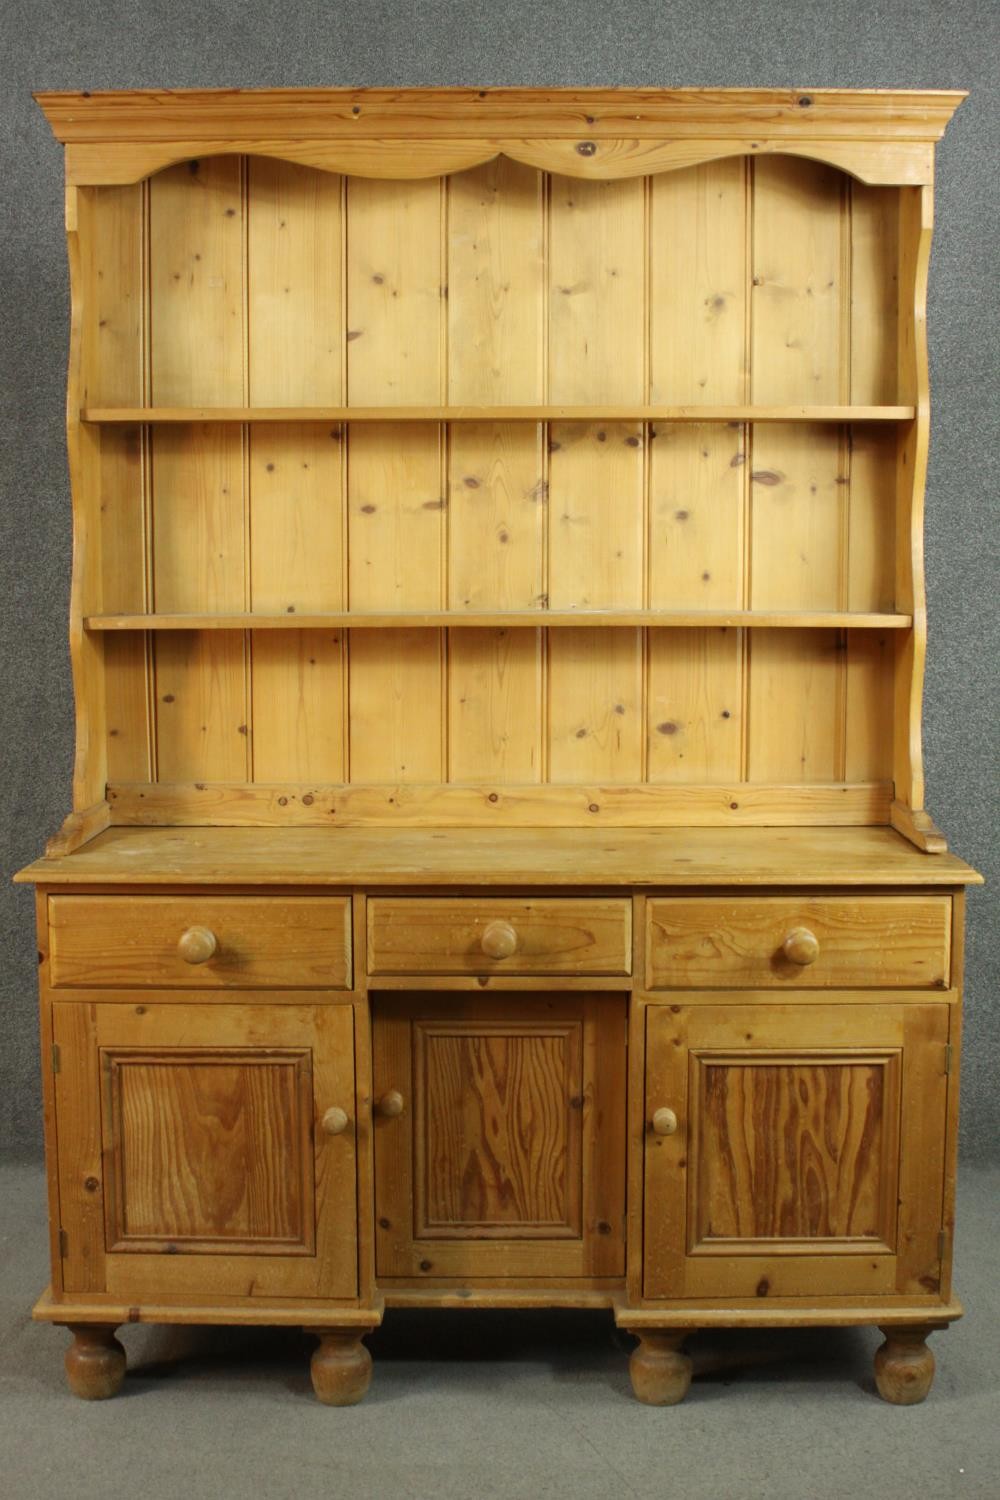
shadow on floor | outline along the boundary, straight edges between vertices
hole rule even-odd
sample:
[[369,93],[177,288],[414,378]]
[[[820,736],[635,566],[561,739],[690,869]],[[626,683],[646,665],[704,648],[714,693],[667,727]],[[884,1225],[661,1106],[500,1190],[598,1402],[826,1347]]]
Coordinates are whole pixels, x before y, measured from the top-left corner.
[[[408,1365],[417,1380],[421,1366],[439,1366],[455,1365],[455,1382],[463,1382],[462,1363],[536,1365],[562,1380],[592,1380],[628,1393],[627,1359],[636,1341],[613,1325],[610,1313],[572,1310],[430,1310],[390,1309],[384,1324],[366,1339],[377,1368],[371,1396],[377,1396],[379,1366]],[[136,1393],[148,1382],[201,1379],[239,1384],[280,1380],[287,1390],[299,1393],[310,1390],[308,1363],[316,1340],[299,1329],[164,1326],[145,1329],[145,1350],[136,1358],[130,1353],[127,1390]],[[693,1335],[686,1346],[694,1361],[694,1380],[707,1386],[794,1378],[796,1382],[849,1381],[873,1391],[871,1372],[872,1335],[864,1329],[810,1329],[712,1331]]]

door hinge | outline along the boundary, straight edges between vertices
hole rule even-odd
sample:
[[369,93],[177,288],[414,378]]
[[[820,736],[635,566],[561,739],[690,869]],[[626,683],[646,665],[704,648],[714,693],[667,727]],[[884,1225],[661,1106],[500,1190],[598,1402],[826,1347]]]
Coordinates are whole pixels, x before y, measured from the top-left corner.
[[945,1044],[944,1053],[944,1073],[946,1076],[951,1074],[953,1062],[953,1044],[949,1043]]
[[61,1258],[65,1259],[69,1253],[69,1238],[67,1232],[64,1228],[60,1227],[58,1233],[59,1254]]
[[945,1228],[939,1231],[938,1240],[938,1257],[939,1261],[943,1261],[946,1254],[948,1242],[948,1232]]
[[52,1043],[51,1048],[51,1065],[53,1074],[59,1074],[61,1070],[61,1051],[58,1043]]

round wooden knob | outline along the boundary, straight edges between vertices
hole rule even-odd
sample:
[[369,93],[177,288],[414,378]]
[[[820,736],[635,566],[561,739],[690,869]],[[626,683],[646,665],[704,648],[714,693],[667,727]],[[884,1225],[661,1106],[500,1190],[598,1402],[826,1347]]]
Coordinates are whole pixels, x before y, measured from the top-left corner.
[[820,947],[818,940],[813,932],[804,926],[793,928],[784,939],[782,950],[786,958],[791,962],[800,966],[806,966],[815,962],[819,955]]
[[672,1135],[678,1130],[678,1121],[676,1113],[671,1108],[663,1107],[656,1110],[652,1117],[652,1127],[655,1134],[662,1136]]
[[481,937],[481,949],[488,957],[499,960],[511,957],[518,950],[518,934],[511,924],[504,920],[489,922]]
[[326,1135],[335,1136],[341,1134],[346,1130],[349,1123],[349,1117],[341,1107],[331,1106],[324,1114],[321,1121],[321,1126]]
[[378,1113],[387,1118],[395,1118],[400,1116],[404,1109],[404,1098],[397,1090],[390,1090],[379,1099],[377,1105]]
[[215,956],[218,950],[218,941],[215,934],[209,928],[202,926],[192,926],[183,932],[178,942],[178,951],[181,958],[189,964],[199,964],[207,962]]

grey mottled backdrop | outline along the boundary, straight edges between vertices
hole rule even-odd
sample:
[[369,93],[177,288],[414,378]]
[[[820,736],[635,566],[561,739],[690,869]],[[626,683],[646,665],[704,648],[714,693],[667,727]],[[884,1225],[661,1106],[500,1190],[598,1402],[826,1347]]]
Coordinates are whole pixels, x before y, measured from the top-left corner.
[[[71,690],[65,638],[71,538],[62,421],[68,309],[62,222],[61,153],[30,96],[31,89],[191,86],[385,85],[940,86],[972,90],[939,148],[938,222],[932,264],[930,335],[934,412],[926,534],[931,641],[926,701],[927,803],[956,850],[984,871],[993,886],[971,895],[963,1133],[966,1154],[987,1158],[1000,1153],[997,891],[1000,887],[996,706],[1000,658],[997,608],[1000,447],[997,417],[998,209],[1000,8],[995,0],[609,0],[345,0],[248,0],[2,0],[0,298],[0,872],[5,876],[37,854],[68,808],[71,755]],[[31,892],[0,885],[0,1146],[35,1151],[41,1146]]]

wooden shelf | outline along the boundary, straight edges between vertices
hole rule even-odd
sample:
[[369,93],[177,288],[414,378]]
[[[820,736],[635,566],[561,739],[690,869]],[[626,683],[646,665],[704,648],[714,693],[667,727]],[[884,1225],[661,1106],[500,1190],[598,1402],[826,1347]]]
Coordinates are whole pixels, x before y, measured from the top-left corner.
[[[211,804],[212,817],[189,807],[187,818],[200,817],[198,826],[111,826],[69,858],[41,859],[14,876],[15,882],[171,885],[189,881],[201,885],[412,886],[417,879],[436,886],[487,885],[504,887],[546,884],[673,887],[840,886],[981,884],[983,879],[958,857],[945,852],[929,860],[890,827],[666,827],[548,827],[540,838],[537,826],[502,826],[513,793],[501,784],[481,798],[495,820],[489,827],[334,826],[319,786],[303,787],[324,826],[244,827],[214,825],[222,802],[238,807],[236,789],[213,786],[191,789],[187,801]],[[423,796],[424,788],[381,787],[382,798]],[[300,816],[301,800],[282,787],[288,818]],[[161,793],[171,800],[168,818],[178,818],[178,787],[164,787]],[[158,793],[155,785],[129,787],[133,802]],[[564,798],[576,793],[587,807],[589,788],[561,789]],[[743,785],[731,791],[741,799],[765,792]],[[843,788],[822,793],[846,801]],[[794,800],[808,788],[783,789]]]
[[605,421],[716,422],[811,422],[826,423],[907,421],[915,416],[913,405],[630,405],[626,406],[541,404],[476,406],[466,405],[295,407],[85,407],[80,414],[82,421],[101,424],[134,424],[286,422],[295,423],[324,422],[366,423],[379,422]]
[[318,629],[531,628],[664,627],[668,628],[737,627],[803,629],[907,629],[913,622],[910,614],[819,611],[584,609],[578,610],[496,611],[449,611],[285,613],[168,613],[91,615],[84,620],[89,631],[137,631]]

